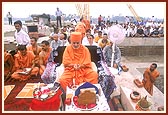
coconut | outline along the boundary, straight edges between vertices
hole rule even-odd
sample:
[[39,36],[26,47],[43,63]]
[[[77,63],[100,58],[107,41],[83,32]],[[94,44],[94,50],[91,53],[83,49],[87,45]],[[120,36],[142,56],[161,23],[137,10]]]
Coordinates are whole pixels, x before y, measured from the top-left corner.
[[138,104],[139,104],[140,107],[145,108],[149,108],[151,105],[151,103],[147,101],[147,96],[144,97],[140,100]]

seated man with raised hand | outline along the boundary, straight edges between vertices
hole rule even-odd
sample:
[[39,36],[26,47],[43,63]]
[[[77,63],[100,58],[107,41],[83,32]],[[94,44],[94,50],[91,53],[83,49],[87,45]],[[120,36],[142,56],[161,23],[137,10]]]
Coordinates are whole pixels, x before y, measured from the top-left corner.
[[[64,52],[63,57],[63,62],[62,62],[64,66],[65,67],[64,72],[60,77],[59,81],[61,85],[64,90],[65,91],[66,91],[66,87],[70,85],[78,85],[84,82],[89,82],[93,84],[99,83],[98,82],[98,76],[97,72],[92,69],[91,58],[89,50],[83,45],[81,43],[82,36],[80,32],[72,32],[70,36],[71,44],[67,46]],[[75,81],[75,84],[73,84],[73,81]]]
[[[35,60],[34,62],[35,57],[34,53],[31,51],[27,51],[26,45],[19,45],[18,47],[18,51],[17,55],[16,53],[14,57],[15,61],[14,68],[15,72],[11,75],[12,78],[17,79],[21,81],[27,80],[29,78],[33,75],[37,76],[38,72],[39,72],[39,68],[34,65],[36,65]],[[25,68],[29,68],[29,72],[27,69]]]

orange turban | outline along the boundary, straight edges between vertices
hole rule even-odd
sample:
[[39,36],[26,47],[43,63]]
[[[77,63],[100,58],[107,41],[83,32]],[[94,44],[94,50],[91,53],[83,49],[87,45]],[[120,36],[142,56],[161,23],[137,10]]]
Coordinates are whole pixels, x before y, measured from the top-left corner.
[[81,41],[82,37],[82,34],[79,32],[72,32],[70,36],[70,38],[71,42],[75,42],[73,41],[77,42]]

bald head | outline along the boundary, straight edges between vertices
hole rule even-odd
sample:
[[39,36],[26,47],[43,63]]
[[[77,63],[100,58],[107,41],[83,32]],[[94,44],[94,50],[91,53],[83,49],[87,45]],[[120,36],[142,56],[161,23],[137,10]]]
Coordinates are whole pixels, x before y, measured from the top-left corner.
[[58,41],[58,36],[59,38],[58,34],[54,34],[53,37],[54,40],[57,41]]

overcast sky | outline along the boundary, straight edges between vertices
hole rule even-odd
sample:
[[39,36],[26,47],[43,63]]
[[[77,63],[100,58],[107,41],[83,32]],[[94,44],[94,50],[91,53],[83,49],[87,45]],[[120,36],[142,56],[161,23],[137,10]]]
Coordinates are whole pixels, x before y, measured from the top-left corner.
[[[62,12],[68,15],[69,14],[77,14],[77,11],[74,2],[68,2],[70,3],[64,2],[27,2],[29,3],[23,2],[2,2],[2,11],[3,17],[10,11],[13,16],[14,17],[21,18],[25,18],[32,14],[40,14],[44,13],[48,14],[55,15],[56,8],[59,7]],[[120,15],[124,16],[128,15],[129,16],[133,16],[133,15],[127,6],[128,2],[100,2],[102,3],[94,2],[90,2],[90,15],[94,17],[98,17],[100,14],[107,17],[109,14],[110,18],[113,14],[115,16],[120,14]],[[166,2],[129,2],[129,4],[131,4],[138,15],[142,17],[150,17],[154,16],[157,18],[164,18],[166,13]]]

